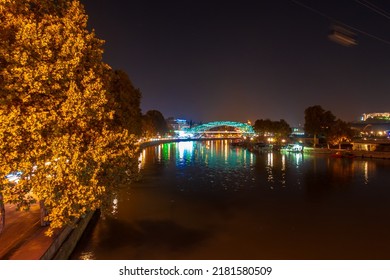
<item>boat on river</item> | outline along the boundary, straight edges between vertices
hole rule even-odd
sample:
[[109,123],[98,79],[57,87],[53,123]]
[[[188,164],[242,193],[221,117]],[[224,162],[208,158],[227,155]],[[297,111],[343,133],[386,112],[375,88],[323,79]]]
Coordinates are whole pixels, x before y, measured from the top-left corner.
[[255,143],[253,146],[253,151],[260,153],[264,153],[265,151],[265,153],[272,152],[273,148],[273,145],[260,142],[259,143]]
[[338,151],[335,153],[331,154],[331,157],[336,158],[353,158],[356,156],[353,153],[344,151]]
[[281,150],[289,152],[298,153],[304,152],[303,151],[303,145],[299,144],[289,144],[287,145],[281,149]]
[[243,147],[245,146],[245,142],[241,140],[234,140],[236,141],[232,141],[230,144],[231,147]]

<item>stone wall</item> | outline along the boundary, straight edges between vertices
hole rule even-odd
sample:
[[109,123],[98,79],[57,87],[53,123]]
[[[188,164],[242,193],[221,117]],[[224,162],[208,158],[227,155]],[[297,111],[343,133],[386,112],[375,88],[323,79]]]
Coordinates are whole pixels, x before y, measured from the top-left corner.
[[81,237],[95,213],[96,212],[91,212],[85,216],[87,217],[78,220],[75,227],[68,226],[62,230],[52,243],[48,249],[45,253],[41,258],[43,260],[51,260],[49,259],[61,260],[68,259],[72,253]]

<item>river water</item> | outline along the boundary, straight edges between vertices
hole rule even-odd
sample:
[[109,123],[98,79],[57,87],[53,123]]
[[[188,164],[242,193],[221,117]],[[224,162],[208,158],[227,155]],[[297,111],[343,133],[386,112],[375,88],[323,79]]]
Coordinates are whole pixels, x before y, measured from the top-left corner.
[[323,155],[298,154],[278,152],[255,155],[239,147],[231,147],[228,140],[168,143],[144,149],[140,156],[141,180],[121,189],[114,200],[110,215],[98,220],[78,245],[72,259],[322,259],[390,259],[390,161],[370,159],[338,159]]

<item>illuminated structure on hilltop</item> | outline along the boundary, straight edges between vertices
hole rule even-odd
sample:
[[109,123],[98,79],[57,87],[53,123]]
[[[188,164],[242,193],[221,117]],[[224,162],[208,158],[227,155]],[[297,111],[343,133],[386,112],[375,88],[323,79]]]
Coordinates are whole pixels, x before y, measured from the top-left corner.
[[365,113],[363,114],[361,119],[362,121],[366,121],[371,119],[375,120],[379,120],[390,121],[390,113],[388,112],[384,112],[386,113]]
[[390,112],[384,112],[382,113],[364,113],[361,118],[361,122],[355,122],[351,124],[351,128],[355,130],[361,137],[367,138],[390,138]]

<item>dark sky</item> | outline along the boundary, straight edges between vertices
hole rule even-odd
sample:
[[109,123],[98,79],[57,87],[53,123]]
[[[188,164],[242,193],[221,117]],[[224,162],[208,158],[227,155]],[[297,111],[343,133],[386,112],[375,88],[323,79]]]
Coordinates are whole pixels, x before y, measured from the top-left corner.
[[[292,126],[303,123],[305,107],[319,105],[346,121],[358,120],[362,112],[389,112],[390,90],[390,0],[339,0],[329,1],[299,0],[299,2],[314,9],[313,11],[289,0],[223,0],[82,0],[89,16],[89,26],[94,28],[99,38],[106,40],[104,60],[113,68],[126,71],[135,86],[141,89],[143,97],[141,106],[144,114],[147,110],[154,109],[161,111],[165,117],[179,117],[203,122],[219,120],[244,121],[269,118],[273,120],[285,119]],[[346,47],[327,39],[333,23],[332,18],[364,33],[355,31],[358,46]],[[385,43],[362,33],[385,39]]]

